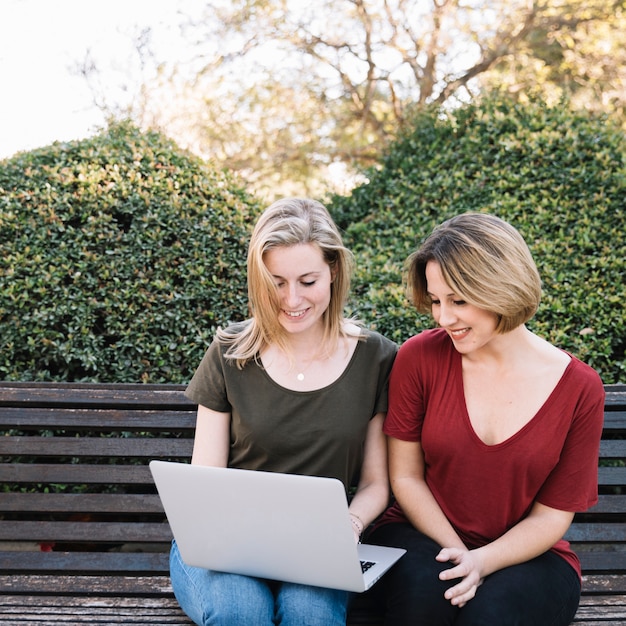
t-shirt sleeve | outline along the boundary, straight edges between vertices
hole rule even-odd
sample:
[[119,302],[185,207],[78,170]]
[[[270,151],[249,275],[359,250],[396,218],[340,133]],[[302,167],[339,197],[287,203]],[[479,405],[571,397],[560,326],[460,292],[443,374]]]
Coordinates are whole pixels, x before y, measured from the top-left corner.
[[404,343],[399,350],[391,373],[389,385],[389,406],[383,429],[385,434],[396,439],[415,442],[421,440],[421,433],[424,411],[423,382],[420,376],[419,367],[421,357],[420,340],[418,335]]
[[593,369],[581,362],[576,362],[578,374],[571,382],[566,392],[571,398],[571,406],[564,405],[562,409],[572,411],[573,416],[570,428],[563,446],[559,462],[546,480],[537,497],[537,501],[550,507],[573,512],[584,511],[598,502],[598,461],[600,440],[603,426],[605,394],[601,379]]
[[376,401],[372,417],[380,413],[386,413],[388,410],[388,390],[390,373],[397,353],[397,345],[384,337],[371,332],[366,341],[376,342],[376,354],[374,355],[378,364],[378,368],[372,368],[371,363],[367,363],[367,367],[371,367],[377,376],[376,387],[377,388]]
[[213,340],[185,391],[187,397],[198,404],[219,412],[231,412],[231,406],[228,400],[224,372],[225,366],[219,341]]

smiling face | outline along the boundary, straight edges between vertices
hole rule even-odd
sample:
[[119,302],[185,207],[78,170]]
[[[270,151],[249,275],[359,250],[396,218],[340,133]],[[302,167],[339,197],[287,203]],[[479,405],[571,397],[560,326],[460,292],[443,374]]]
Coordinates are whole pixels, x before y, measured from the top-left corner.
[[329,305],[331,296],[332,273],[319,248],[313,244],[298,244],[290,246],[280,246],[269,250],[263,255],[264,264],[275,282],[279,301],[279,322],[287,333],[299,333],[323,328],[322,317]]
[[450,288],[443,277],[439,263],[430,260],[426,265],[425,272],[427,284],[427,289],[431,302],[431,313],[436,323],[448,333],[452,340],[456,349],[464,355],[486,346],[497,334],[498,317],[496,314],[466,302]]

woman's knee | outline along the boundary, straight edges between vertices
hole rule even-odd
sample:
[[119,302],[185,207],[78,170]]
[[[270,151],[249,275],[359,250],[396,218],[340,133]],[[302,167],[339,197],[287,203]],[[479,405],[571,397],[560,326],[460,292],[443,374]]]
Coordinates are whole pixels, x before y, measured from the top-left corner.
[[184,563],[174,543],[170,555],[170,574],[174,593],[183,611],[199,626],[221,626],[233,624],[273,624],[274,606],[274,598],[271,590],[266,582],[256,578],[218,572],[190,566]]
[[407,552],[384,577],[379,584],[383,587],[386,609],[386,623],[402,625],[410,623],[444,625],[453,623],[458,610],[445,599],[444,594],[454,581],[441,581],[438,574],[449,566],[438,562],[435,558],[441,549],[435,542],[407,524],[389,524],[389,528],[383,527],[370,539],[374,543],[405,548]]
[[580,597],[580,584],[576,571],[557,554],[547,553],[530,561],[501,570],[489,576],[478,590],[476,597],[461,610],[458,621],[459,626],[477,626],[497,623],[503,626],[525,626],[537,624],[548,626],[568,626],[574,618]]
[[345,626],[347,615],[347,609],[349,601],[349,593],[345,591],[288,583],[279,583],[276,598],[276,611],[277,623],[283,626]]

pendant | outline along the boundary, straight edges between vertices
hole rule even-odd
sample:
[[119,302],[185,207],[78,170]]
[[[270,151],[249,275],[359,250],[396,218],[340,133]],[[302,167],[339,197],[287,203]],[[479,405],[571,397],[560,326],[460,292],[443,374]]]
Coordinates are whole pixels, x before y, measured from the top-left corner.
[[301,373],[298,373],[296,377],[298,381],[303,381],[304,379],[304,375],[301,371]]

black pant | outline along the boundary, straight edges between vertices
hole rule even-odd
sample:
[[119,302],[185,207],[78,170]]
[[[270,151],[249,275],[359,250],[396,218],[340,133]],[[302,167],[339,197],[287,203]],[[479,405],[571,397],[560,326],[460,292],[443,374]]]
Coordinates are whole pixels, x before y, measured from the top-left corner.
[[376,530],[368,539],[369,543],[406,548],[407,552],[375,587],[377,594],[382,594],[386,611],[385,626],[568,626],[573,619],[580,599],[580,581],[574,569],[558,555],[548,552],[530,561],[500,570],[487,577],[477,591],[476,596],[462,608],[457,608],[444,598],[444,592],[456,581],[439,581],[439,571],[450,568],[450,564],[437,562],[435,558],[441,547],[409,524],[391,523]]

